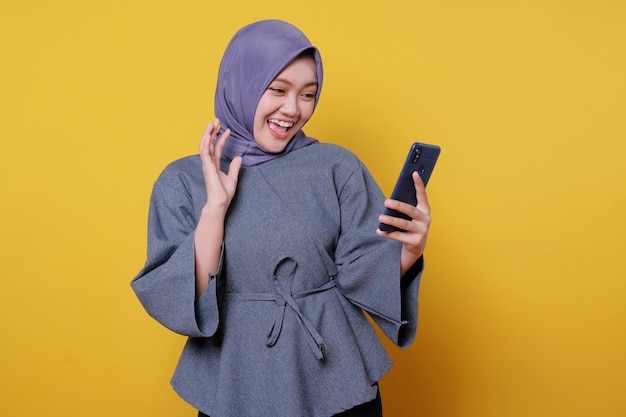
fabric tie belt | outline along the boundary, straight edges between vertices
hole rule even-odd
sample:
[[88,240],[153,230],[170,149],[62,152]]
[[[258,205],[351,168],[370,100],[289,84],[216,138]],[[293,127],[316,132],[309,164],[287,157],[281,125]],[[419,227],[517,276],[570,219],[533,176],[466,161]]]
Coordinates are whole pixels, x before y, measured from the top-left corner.
[[274,271],[273,278],[275,293],[226,293],[224,298],[228,300],[249,301],[275,301],[279,307],[275,316],[274,322],[269,332],[266,343],[268,347],[274,346],[280,335],[285,315],[286,309],[290,308],[295,314],[299,324],[304,333],[308,345],[317,359],[324,360],[325,342],[313,325],[303,314],[296,303],[296,299],[303,298],[311,295],[329,290],[336,287],[335,277],[330,277],[330,281],[319,287],[309,290],[294,292],[286,290],[280,282],[277,273],[278,269],[286,260],[290,260],[293,266],[291,273],[291,278],[290,283],[292,283],[296,267],[296,263],[290,258],[283,258],[278,263]]

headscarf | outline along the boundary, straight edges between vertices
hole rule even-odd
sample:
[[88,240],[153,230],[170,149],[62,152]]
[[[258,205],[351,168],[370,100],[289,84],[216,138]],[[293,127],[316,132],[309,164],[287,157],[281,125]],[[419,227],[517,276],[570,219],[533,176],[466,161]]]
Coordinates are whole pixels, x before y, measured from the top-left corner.
[[231,159],[237,156],[243,156],[243,165],[252,166],[271,160],[294,150],[313,143],[316,139],[306,136],[302,130],[298,131],[281,153],[269,153],[256,143],[253,134],[254,116],[258,102],[269,85],[280,72],[295,58],[304,51],[311,49],[316,63],[318,87],[315,99],[315,106],[319,99],[323,76],[322,60],[319,52],[299,29],[287,22],[276,20],[264,20],[245,26],[234,35],[226,49],[220,65],[215,96],[215,113],[221,124],[222,129],[231,128],[231,133],[224,147],[223,154]]

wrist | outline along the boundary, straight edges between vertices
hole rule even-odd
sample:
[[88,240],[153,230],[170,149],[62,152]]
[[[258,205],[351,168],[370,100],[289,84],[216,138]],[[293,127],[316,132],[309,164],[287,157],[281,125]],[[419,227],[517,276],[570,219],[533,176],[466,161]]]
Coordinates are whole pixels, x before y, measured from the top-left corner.
[[228,207],[207,204],[202,208],[201,212],[201,216],[207,216],[211,218],[225,218],[226,213]]

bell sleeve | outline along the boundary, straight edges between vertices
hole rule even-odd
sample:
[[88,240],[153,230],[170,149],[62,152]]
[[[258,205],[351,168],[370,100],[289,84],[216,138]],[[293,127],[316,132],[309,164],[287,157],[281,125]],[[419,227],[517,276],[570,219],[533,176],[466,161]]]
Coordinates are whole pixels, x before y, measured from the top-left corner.
[[353,304],[367,312],[377,325],[390,340],[401,348],[406,348],[412,343],[415,337],[417,326],[418,294],[423,265],[423,258],[418,259],[404,276],[400,277],[400,256],[402,243],[378,236],[375,231],[378,226],[378,216],[383,210],[385,198],[375,181],[364,165],[359,163],[338,191],[341,210],[341,233],[337,244],[335,259],[338,269],[337,285],[342,294]]
[[221,268],[223,256],[223,246],[218,274],[210,276],[209,286],[196,301],[195,277],[194,232],[198,220],[194,213],[192,199],[185,186],[176,187],[166,184],[161,177],[155,184],[151,196],[148,223],[148,242],[147,259],[144,267],[132,281],[131,286],[147,313],[168,329],[183,335],[194,337],[210,337],[216,332],[219,322],[219,296],[223,287]]

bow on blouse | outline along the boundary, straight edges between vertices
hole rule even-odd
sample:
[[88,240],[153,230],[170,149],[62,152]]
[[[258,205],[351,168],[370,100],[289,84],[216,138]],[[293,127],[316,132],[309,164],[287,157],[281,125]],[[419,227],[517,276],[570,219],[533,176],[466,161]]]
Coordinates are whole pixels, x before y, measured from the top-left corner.
[[278,271],[281,266],[289,262],[291,266],[290,277],[289,283],[292,283],[297,266],[296,261],[289,257],[285,257],[278,262],[273,273],[273,281],[275,289],[275,301],[279,306],[274,323],[269,333],[266,345],[270,347],[274,345],[280,335],[285,314],[287,308],[289,308],[295,313],[300,326],[305,334],[307,343],[314,354],[319,360],[323,360],[325,347],[324,340],[309,320],[304,316],[296,303],[294,298],[300,298],[327,290],[336,286],[334,277],[328,282],[320,287],[310,290],[293,293],[284,289],[278,278]]
[[[224,298],[234,301],[274,301],[278,304],[278,308],[274,322],[269,332],[266,343],[268,347],[274,346],[280,336],[287,307],[295,313],[298,322],[304,334],[308,345],[317,359],[323,360],[325,347],[324,340],[314,326],[303,314],[296,303],[296,299],[302,298],[334,288],[336,285],[335,276],[330,276],[330,280],[320,287],[309,290],[295,292],[291,292],[291,285],[293,281],[297,265],[296,261],[289,257],[283,257],[277,263],[274,270],[273,275],[274,294],[262,293],[226,293]],[[290,287],[289,291],[284,288],[279,279],[282,274],[278,270],[289,265],[292,267],[288,275],[289,279]]]

